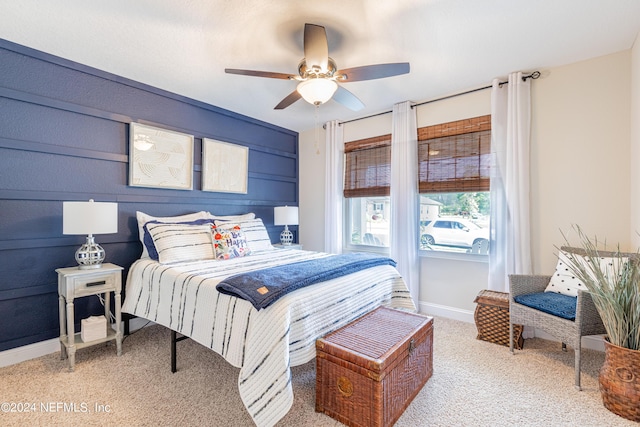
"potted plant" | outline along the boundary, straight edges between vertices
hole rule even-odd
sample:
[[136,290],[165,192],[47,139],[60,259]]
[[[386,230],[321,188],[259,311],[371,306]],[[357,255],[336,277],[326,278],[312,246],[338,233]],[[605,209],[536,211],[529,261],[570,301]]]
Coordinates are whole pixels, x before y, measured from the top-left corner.
[[613,257],[603,257],[598,250],[599,243],[597,239],[591,240],[580,228],[575,226],[580,242],[580,246],[584,251],[584,256],[569,256],[568,267],[583,283],[590,293],[607,332],[605,339],[605,361],[599,375],[599,384],[604,406],[611,411],[625,418],[640,422],[640,355],[640,254],[622,253],[618,245]]

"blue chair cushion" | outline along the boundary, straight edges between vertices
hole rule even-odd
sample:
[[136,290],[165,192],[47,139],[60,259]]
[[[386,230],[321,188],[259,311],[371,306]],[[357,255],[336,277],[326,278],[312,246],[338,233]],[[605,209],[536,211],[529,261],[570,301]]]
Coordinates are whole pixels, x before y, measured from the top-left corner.
[[577,297],[570,296],[552,292],[541,292],[539,293],[527,294],[514,297],[514,301],[518,303],[541,311],[555,316],[574,321],[576,313]]

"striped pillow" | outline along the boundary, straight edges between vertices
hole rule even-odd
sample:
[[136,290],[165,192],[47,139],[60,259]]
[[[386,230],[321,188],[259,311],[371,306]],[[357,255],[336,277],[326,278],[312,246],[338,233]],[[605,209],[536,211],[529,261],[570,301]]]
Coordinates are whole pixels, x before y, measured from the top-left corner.
[[136,211],[136,217],[138,226],[139,238],[142,244],[142,253],[140,257],[142,259],[150,257],[147,246],[145,245],[144,238],[144,225],[148,222],[154,221],[165,223],[174,223],[192,221],[199,219],[205,219],[209,217],[209,213],[205,211],[202,211],[190,214],[166,217],[157,217],[144,213],[140,211]]
[[[239,225],[246,238],[249,247],[252,253],[268,250],[272,250],[274,248],[271,244],[270,238],[261,218],[257,218],[252,220],[239,221],[235,221],[232,223]],[[231,223],[229,221],[219,220],[215,220],[217,226]]]
[[[157,251],[152,237],[148,230],[148,226],[152,224],[167,223],[166,221],[150,221],[145,224],[143,228],[144,234],[143,242],[148,254],[148,258],[158,261],[159,260]],[[203,225],[204,224],[210,225],[214,224],[212,219],[197,219],[199,220],[181,222],[183,221],[169,222],[172,224]]]
[[167,224],[157,223],[159,224],[148,224],[147,228],[154,242],[158,255],[158,261],[163,264],[187,261],[214,259],[215,257],[212,241],[211,230],[210,225]]

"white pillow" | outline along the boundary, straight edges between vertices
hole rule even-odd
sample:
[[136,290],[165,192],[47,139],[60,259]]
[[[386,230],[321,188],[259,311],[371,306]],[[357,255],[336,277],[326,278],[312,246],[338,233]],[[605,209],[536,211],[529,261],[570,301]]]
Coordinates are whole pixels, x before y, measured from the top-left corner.
[[[569,266],[570,265],[567,260],[568,254],[561,250],[558,255],[558,260],[555,271],[548,284],[544,292],[553,292],[575,297],[578,295],[578,290],[587,290],[587,289],[583,282],[577,277],[573,273]],[[583,256],[574,254],[569,255],[580,263],[587,263]],[[585,264],[587,271],[590,271],[590,266]]]
[[[573,253],[569,254],[560,250],[556,270],[544,292],[553,292],[571,296],[577,297],[579,290],[587,291],[586,285],[577,277],[573,273],[569,266],[569,262],[567,259],[569,256],[584,266],[585,270],[591,278],[595,280],[595,275],[589,258],[579,255]],[[628,258],[615,258],[600,257],[598,267],[604,274],[606,278],[612,274],[619,274],[624,263],[628,262]]]
[[233,215],[221,216],[215,215],[209,212],[209,218],[216,220],[231,221],[243,221],[255,219],[255,213],[249,213],[237,215]]
[[147,225],[147,229],[152,237],[159,256],[158,261],[163,264],[187,261],[214,259],[215,255],[212,240],[211,227],[209,224],[201,225],[195,225],[164,223],[151,223]]
[[615,257],[609,258],[601,257],[599,261],[600,263],[600,268],[603,272],[606,278],[616,274],[621,274],[626,265],[629,261],[629,257]]
[[216,225],[223,225],[232,222],[240,226],[241,230],[245,234],[248,245],[252,253],[274,249],[271,243],[270,238],[262,220],[259,218],[243,221],[226,221],[218,219],[214,221]]
[[165,223],[183,222],[209,218],[209,213],[205,211],[202,211],[194,213],[176,216],[164,217],[155,217],[139,211],[136,211],[136,216],[138,225],[139,237],[143,249],[140,259],[149,258],[149,254],[144,243],[144,225],[148,222],[153,221],[157,221]]

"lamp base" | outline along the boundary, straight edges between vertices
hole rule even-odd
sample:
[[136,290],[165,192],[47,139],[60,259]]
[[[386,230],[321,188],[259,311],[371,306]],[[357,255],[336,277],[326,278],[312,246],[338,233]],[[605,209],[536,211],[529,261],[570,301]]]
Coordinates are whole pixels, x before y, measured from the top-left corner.
[[75,259],[79,265],[79,269],[96,269],[100,268],[105,258],[105,251],[99,244],[95,243],[93,235],[88,235],[85,243],[75,252]]
[[80,265],[77,267],[81,270],[99,269],[102,267],[102,263],[98,263],[100,264],[92,264],[84,265]]
[[281,232],[280,237],[280,242],[283,246],[287,246],[292,244],[293,240],[293,235],[291,231],[289,230],[287,225],[285,225],[285,229]]

